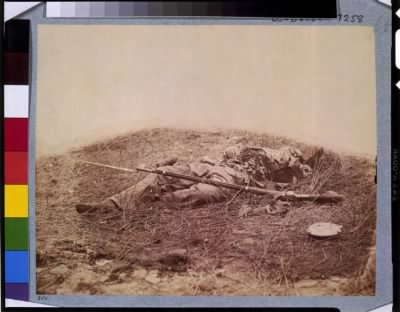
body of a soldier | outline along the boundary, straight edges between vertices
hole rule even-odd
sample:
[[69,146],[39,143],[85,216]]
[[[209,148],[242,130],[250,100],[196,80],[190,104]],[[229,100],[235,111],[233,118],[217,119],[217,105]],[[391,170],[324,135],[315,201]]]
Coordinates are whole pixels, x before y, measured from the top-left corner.
[[[185,203],[195,205],[223,201],[228,196],[228,191],[222,188],[208,184],[195,182],[158,174],[149,174],[142,180],[119,193],[114,195],[109,198],[116,206],[121,208],[131,204],[137,201],[144,202],[155,201],[181,203]],[[162,171],[193,176],[215,181],[243,185],[245,180],[245,175],[228,167],[198,162],[192,162],[194,163],[178,165],[158,167],[157,169]]]
[[[226,199],[230,193],[228,190],[213,185],[202,183],[156,174],[149,174],[145,178],[119,193],[114,195],[102,202],[97,204],[77,204],[76,209],[80,213],[101,208],[116,208],[121,209],[132,206],[138,202],[143,202],[160,201],[166,203],[173,203],[177,205],[185,204],[197,205],[214,202],[220,202]],[[300,166],[305,166],[300,163],[301,155],[298,150],[294,149],[283,148],[279,150],[273,150],[263,149],[255,156],[248,153],[257,149],[250,149],[236,146],[228,149],[224,153],[224,159],[220,162],[203,162],[199,161],[188,164],[165,166],[157,168],[162,171],[194,176],[216,181],[241,185],[245,186],[255,181],[252,177],[256,174],[252,168],[254,165],[254,160],[260,155],[267,159],[267,164],[265,160],[263,165],[272,168],[268,168],[263,175],[265,179],[273,179],[269,172],[278,170],[296,168]],[[246,159],[243,163],[243,158],[248,158]]]

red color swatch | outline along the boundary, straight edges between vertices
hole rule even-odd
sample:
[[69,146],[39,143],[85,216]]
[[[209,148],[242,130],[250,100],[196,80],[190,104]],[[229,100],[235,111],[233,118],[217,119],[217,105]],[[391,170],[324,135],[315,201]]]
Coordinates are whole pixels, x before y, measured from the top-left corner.
[[4,118],[4,151],[7,152],[11,151],[28,152],[28,118]]
[[4,167],[5,180],[5,184],[28,184],[28,152],[5,152]]

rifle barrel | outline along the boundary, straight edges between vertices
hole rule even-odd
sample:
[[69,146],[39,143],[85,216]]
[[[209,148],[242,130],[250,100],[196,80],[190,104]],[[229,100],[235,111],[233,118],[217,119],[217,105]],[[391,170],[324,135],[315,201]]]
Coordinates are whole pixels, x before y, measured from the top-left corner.
[[154,173],[158,174],[177,178],[205,184],[213,185],[234,190],[243,190],[254,193],[262,195],[273,195],[273,196],[281,194],[281,192],[272,190],[267,190],[259,188],[239,185],[224,182],[216,181],[210,179],[199,177],[181,174],[165,171],[158,169],[138,168],[136,170],[150,173]]
[[344,200],[344,197],[341,195],[325,194],[297,194],[293,192],[282,192],[273,190],[269,190],[255,187],[246,186],[233,184],[224,182],[216,181],[210,179],[199,177],[187,175],[166,171],[159,169],[137,168],[135,169],[139,171],[158,174],[191,181],[199,183],[202,183],[221,187],[234,190],[243,190],[252,193],[262,195],[279,196],[284,199],[289,200],[314,200],[317,202],[330,202],[335,201],[339,202]]
[[79,160],[80,162],[96,166],[101,167],[118,170],[118,171],[122,171],[127,172],[134,173],[137,172],[133,169],[126,168],[113,166],[111,165],[94,162],[83,160]]

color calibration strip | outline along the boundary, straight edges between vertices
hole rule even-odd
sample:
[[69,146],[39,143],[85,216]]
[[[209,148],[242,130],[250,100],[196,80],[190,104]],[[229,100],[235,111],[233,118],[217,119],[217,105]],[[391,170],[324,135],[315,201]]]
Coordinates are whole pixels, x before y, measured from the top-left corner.
[[262,17],[331,18],[336,18],[336,0],[304,0],[300,1],[286,0],[241,0],[231,1],[165,1],[99,2],[95,1],[85,2],[46,2],[46,17],[81,18],[128,17],[253,17]]
[[29,301],[29,274],[28,193],[28,127],[29,105],[29,57],[30,21],[14,19],[5,23],[4,62],[4,170],[4,196],[5,200],[4,211],[5,271],[5,298],[10,299]]

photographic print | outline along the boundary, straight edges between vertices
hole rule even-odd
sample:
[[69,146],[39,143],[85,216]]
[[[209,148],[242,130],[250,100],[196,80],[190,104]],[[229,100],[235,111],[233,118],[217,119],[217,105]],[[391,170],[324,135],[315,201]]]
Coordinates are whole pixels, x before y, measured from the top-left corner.
[[37,89],[35,135],[36,294],[77,295],[218,296],[375,296],[376,176],[377,146],[375,44],[373,27],[237,25],[52,25],[38,25]]

